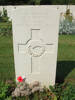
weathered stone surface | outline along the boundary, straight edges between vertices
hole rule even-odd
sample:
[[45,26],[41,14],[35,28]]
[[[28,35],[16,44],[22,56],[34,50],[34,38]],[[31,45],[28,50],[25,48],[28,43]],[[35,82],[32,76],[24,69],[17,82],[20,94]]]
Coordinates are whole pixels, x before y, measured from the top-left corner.
[[15,10],[14,6],[12,9],[12,16],[13,34],[14,52],[15,62],[16,76],[17,78],[20,74],[23,77],[25,75],[28,81],[29,82],[33,82],[31,81],[38,80],[44,87],[44,85],[48,87],[50,86],[48,85],[54,85],[55,83],[56,67],[57,49],[58,39],[59,21],[59,15],[57,7],[51,6],[17,6]]
[[41,84],[37,81],[34,82],[29,85],[29,88],[33,89],[35,87],[40,85]]

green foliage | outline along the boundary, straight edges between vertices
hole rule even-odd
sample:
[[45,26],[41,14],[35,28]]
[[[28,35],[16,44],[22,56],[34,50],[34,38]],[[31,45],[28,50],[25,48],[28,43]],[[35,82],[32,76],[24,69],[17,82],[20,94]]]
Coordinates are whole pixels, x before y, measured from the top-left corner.
[[57,85],[54,87],[51,86],[49,87],[52,92],[57,96],[57,100],[75,100],[75,84],[69,82],[67,83],[64,82],[63,84]]
[[4,84],[4,82],[0,82],[0,100],[12,100],[11,94],[13,90],[14,90],[16,85],[15,82],[14,82],[10,80],[6,81]]
[[67,9],[65,14],[64,17],[65,15],[65,20],[67,20],[71,22],[72,22],[73,18],[73,16],[71,12],[70,13],[70,9]]
[[0,11],[0,22],[9,22],[9,18],[7,14],[7,10],[4,8],[3,7],[3,12]]
[[56,85],[53,87],[54,86],[49,86],[50,90],[56,95],[57,99],[58,100],[60,98],[62,90],[62,85]]
[[7,17],[7,11],[4,7],[3,10],[3,15],[1,16],[6,17]]
[[0,35],[10,35],[12,32],[12,24],[10,20],[9,22],[9,17],[7,15],[7,11],[4,7],[3,10],[3,12],[0,12]]
[[75,84],[67,83],[67,84],[66,88],[62,91],[61,95],[60,100],[75,100]]
[[43,5],[41,4],[45,5],[49,5],[50,4],[51,5],[52,4],[52,0],[41,0],[40,4]]
[[37,92],[31,94],[31,95],[23,97],[15,97],[15,100],[57,100],[57,97],[54,95],[55,94],[50,91],[49,90],[48,88],[44,88],[44,91],[42,92],[37,91]]
[[12,97],[10,96],[5,99],[6,100],[12,100]]
[[34,0],[35,5],[40,5],[41,0]]
[[0,100],[5,100],[5,98],[7,98],[9,94],[8,93],[9,88],[10,86],[6,84],[2,83],[0,83]]
[[11,95],[11,91],[10,91],[12,87],[15,86],[15,82],[14,85],[12,84],[8,84],[0,83],[0,100],[15,100],[13,99],[18,100],[75,100],[75,84],[68,82],[69,83],[65,82],[62,84],[58,84],[53,87],[53,86],[48,87],[50,88],[50,90],[46,88],[45,87],[43,92],[34,92],[36,93],[29,95],[31,96],[22,97],[12,98]]
[[41,0],[26,0],[24,4],[33,5],[40,5]]
[[2,22],[2,12],[0,10],[0,22]]
[[69,0],[51,0],[52,2],[52,4],[56,5],[60,5],[61,4],[62,5],[69,4]]
[[0,35],[8,36],[12,34],[12,23],[10,22],[8,23],[0,23]]
[[44,5],[48,4],[49,5],[53,4],[56,5],[54,4],[60,5],[71,4],[75,4],[75,0],[0,0],[0,4],[5,5],[11,5],[9,4],[14,5],[19,5],[23,4],[24,5],[25,4],[36,5],[34,4],[38,5],[39,4]]

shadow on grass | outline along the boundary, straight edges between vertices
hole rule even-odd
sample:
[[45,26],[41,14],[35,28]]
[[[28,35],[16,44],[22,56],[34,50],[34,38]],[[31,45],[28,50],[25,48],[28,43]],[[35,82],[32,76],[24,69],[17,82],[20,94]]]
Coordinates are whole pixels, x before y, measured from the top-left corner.
[[73,71],[75,67],[75,61],[58,61],[57,64],[56,77],[56,83],[60,83],[64,82],[64,80],[68,78],[68,76],[72,79],[74,75],[75,78],[75,70],[73,73]]

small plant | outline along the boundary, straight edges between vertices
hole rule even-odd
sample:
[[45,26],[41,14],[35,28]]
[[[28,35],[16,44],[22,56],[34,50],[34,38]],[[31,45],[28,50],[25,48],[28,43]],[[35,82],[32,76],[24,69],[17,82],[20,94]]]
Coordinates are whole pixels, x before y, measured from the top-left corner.
[[40,5],[41,0],[34,0],[35,4],[36,5]]
[[70,10],[71,9],[67,9],[65,14],[64,15],[65,19],[71,22],[72,22],[73,18],[73,16]]
[[12,34],[12,23],[11,22],[9,23],[0,23],[0,35],[3,36],[8,36]]
[[13,81],[8,81],[5,83],[1,82],[0,85],[0,100],[13,100],[11,98],[11,94],[15,87],[15,83],[11,82]]
[[9,22],[9,18],[7,14],[7,10],[4,8],[3,7],[3,12],[0,11],[0,22]]
[[57,100],[61,100],[58,98],[60,98],[62,90],[62,84],[60,85],[59,84],[55,85],[53,88],[53,86],[49,86],[49,87],[53,94],[54,92],[55,96],[56,94]]
[[61,95],[60,100],[75,100],[75,84],[69,83],[68,82],[66,88],[62,91]]
[[4,83],[0,83],[0,100],[5,100],[5,99],[9,94],[8,93],[9,85],[5,85]]
[[12,34],[12,23],[13,22],[9,21],[9,18],[7,14],[7,10],[4,8],[3,7],[3,12],[0,11],[0,35],[3,36],[1,35],[6,36],[8,36]]
[[12,97],[10,96],[5,99],[6,100],[12,100]]
[[57,100],[75,100],[75,84],[69,83],[67,83],[63,82],[65,83],[58,85],[53,86],[55,87],[50,86],[50,90],[57,96]]

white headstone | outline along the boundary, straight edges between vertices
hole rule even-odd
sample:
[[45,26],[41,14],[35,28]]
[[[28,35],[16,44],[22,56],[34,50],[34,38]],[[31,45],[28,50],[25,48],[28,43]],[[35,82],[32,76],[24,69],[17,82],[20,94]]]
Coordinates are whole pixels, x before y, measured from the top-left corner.
[[15,67],[16,75],[16,79],[19,76],[25,77],[29,83],[34,81],[38,81],[42,83],[40,84],[47,86],[56,84],[55,83],[56,70],[57,52],[58,40],[59,22],[59,15],[57,7],[51,6],[18,6],[15,8],[13,8],[12,15],[13,34],[14,51]]

